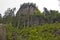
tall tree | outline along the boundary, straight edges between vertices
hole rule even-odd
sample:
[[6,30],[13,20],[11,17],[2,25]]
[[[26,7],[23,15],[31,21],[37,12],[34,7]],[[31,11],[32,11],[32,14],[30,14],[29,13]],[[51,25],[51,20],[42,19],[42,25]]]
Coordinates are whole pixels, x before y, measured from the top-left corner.
[[9,8],[5,11],[5,15],[3,17],[4,23],[12,23],[13,18],[14,16],[14,12],[16,8],[11,8],[13,9]]
[[0,13],[0,23],[2,23],[2,15]]

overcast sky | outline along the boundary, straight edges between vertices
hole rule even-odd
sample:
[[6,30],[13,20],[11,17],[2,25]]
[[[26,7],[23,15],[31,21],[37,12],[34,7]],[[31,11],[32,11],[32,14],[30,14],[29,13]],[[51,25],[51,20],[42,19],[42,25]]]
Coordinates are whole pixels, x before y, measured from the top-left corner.
[[24,3],[31,2],[36,3],[36,4],[39,9],[39,10],[43,11],[43,7],[46,7],[49,11],[50,9],[55,10],[59,10],[59,4],[58,0],[0,0],[0,14],[1,12],[2,16],[6,9],[7,11],[7,8],[12,8],[16,7],[17,11],[18,9],[22,3]]

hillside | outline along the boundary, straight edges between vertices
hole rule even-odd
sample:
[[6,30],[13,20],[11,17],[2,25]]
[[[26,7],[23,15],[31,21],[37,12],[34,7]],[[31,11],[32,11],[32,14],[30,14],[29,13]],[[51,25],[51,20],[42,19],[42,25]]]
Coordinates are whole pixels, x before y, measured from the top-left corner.
[[7,34],[8,40],[60,40],[60,23],[56,23],[52,24],[46,24],[42,26],[38,25],[38,26],[31,27],[27,27],[22,29],[18,29],[11,26],[12,25],[8,25],[6,26],[7,32]]
[[[56,10],[48,10],[45,6],[43,9],[45,10],[42,12],[40,11],[36,5],[37,4],[31,3],[23,3],[20,7],[16,14],[15,13],[16,8],[8,8],[5,12],[3,18],[0,13],[0,25],[1,23],[0,28],[0,40],[60,40],[60,12]],[[3,26],[3,24],[4,24],[4,25]],[[6,28],[6,29],[5,30],[5,28]],[[5,37],[6,37],[6,38],[5,39]]]

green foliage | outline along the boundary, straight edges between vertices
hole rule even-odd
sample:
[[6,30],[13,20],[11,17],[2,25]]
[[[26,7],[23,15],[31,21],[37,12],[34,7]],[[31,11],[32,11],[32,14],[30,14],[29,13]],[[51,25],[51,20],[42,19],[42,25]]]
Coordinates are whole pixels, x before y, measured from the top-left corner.
[[35,10],[34,15],[40,15],[42,13],[38,10],[39,9]]
[[[7,34],[7,40],[12,40],[15,35],[15,39],[18,40],[60,40],[60,35],[56,35],[54,34],[54,30],[59,30],[60,28],[60,23],[55,23],[53,24],[47,24],[40,26],[40,25],[32,27],[26,27],[22,29],[18,29],[11,26],[11,24],[7,24],[6,26]],[[14,33],[14,36],[12,36],[12,33]]]
[[[1,14],[0,14],[0,23],[5,23],[6,24],[6,30],[7,30],[7,40],[60,40],[60,35],[58,34],[58,35],[55,35],[56,30],[60,30],[60,23],[56,23],[56,20],[57,22],[60,22],[60,13],[58,11],[55,11],[55,10],[49,10],[47,8],[44,8],[44,12],[42,14],[36,6],[35,4],[32,3],[26,3],[26,4],[24,3],[23,5],[22,4],[18,11],[17,12],[16,16],[14,15],[14,12],[15,12],[16,8],[11,9],[9,8],[6,10],[5,15],[3,16],[3,18],[1,17]],[[51,24],[48,24],[48,23],[51,23]],[[53,25],[52,23],[54,23]],[[37,26],[35,26],[36,24]],[[47,23],[45,24],[45,23]],[[3,19],[3,20],[2,20]],[[44,24],[44,25],[43,25]],[[41,26],[42,25],[42,26]]]
[[0,23],[2,23],[2,15],[0,13]]
[[54,18],[58,18],[60,14],[59,13],[59,12],[54,10],[50,10],[50,16]]

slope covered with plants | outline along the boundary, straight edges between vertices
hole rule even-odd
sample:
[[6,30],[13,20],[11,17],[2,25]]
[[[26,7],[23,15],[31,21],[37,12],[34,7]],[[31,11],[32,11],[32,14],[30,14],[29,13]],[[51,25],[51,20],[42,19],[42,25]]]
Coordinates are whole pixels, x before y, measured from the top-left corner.
[[0,13],[0,24],[5,24],[6,28],[5,26],[6,30],[6,31],[7,35],[6,33],[7,39],[8,40],[60,40],[60,15],[59,11],[55,10],[48,10],[48,9],[44,7],[44,11],[42,13],[36,6],[36,4],[32,3],[26,3],[22,4],[16,14],[15,13],[16,8],[8,8],[5,12],[4,16],[2,17]]
[[46,24],[42,26],[38,25],[39,26],[30,27],[26,27],[22,29],[18,29],[13,27],[9,24],[10,25],[6,25],[7,35],[7,40],[60,40],[60,23],[55,23],[53,24]]

